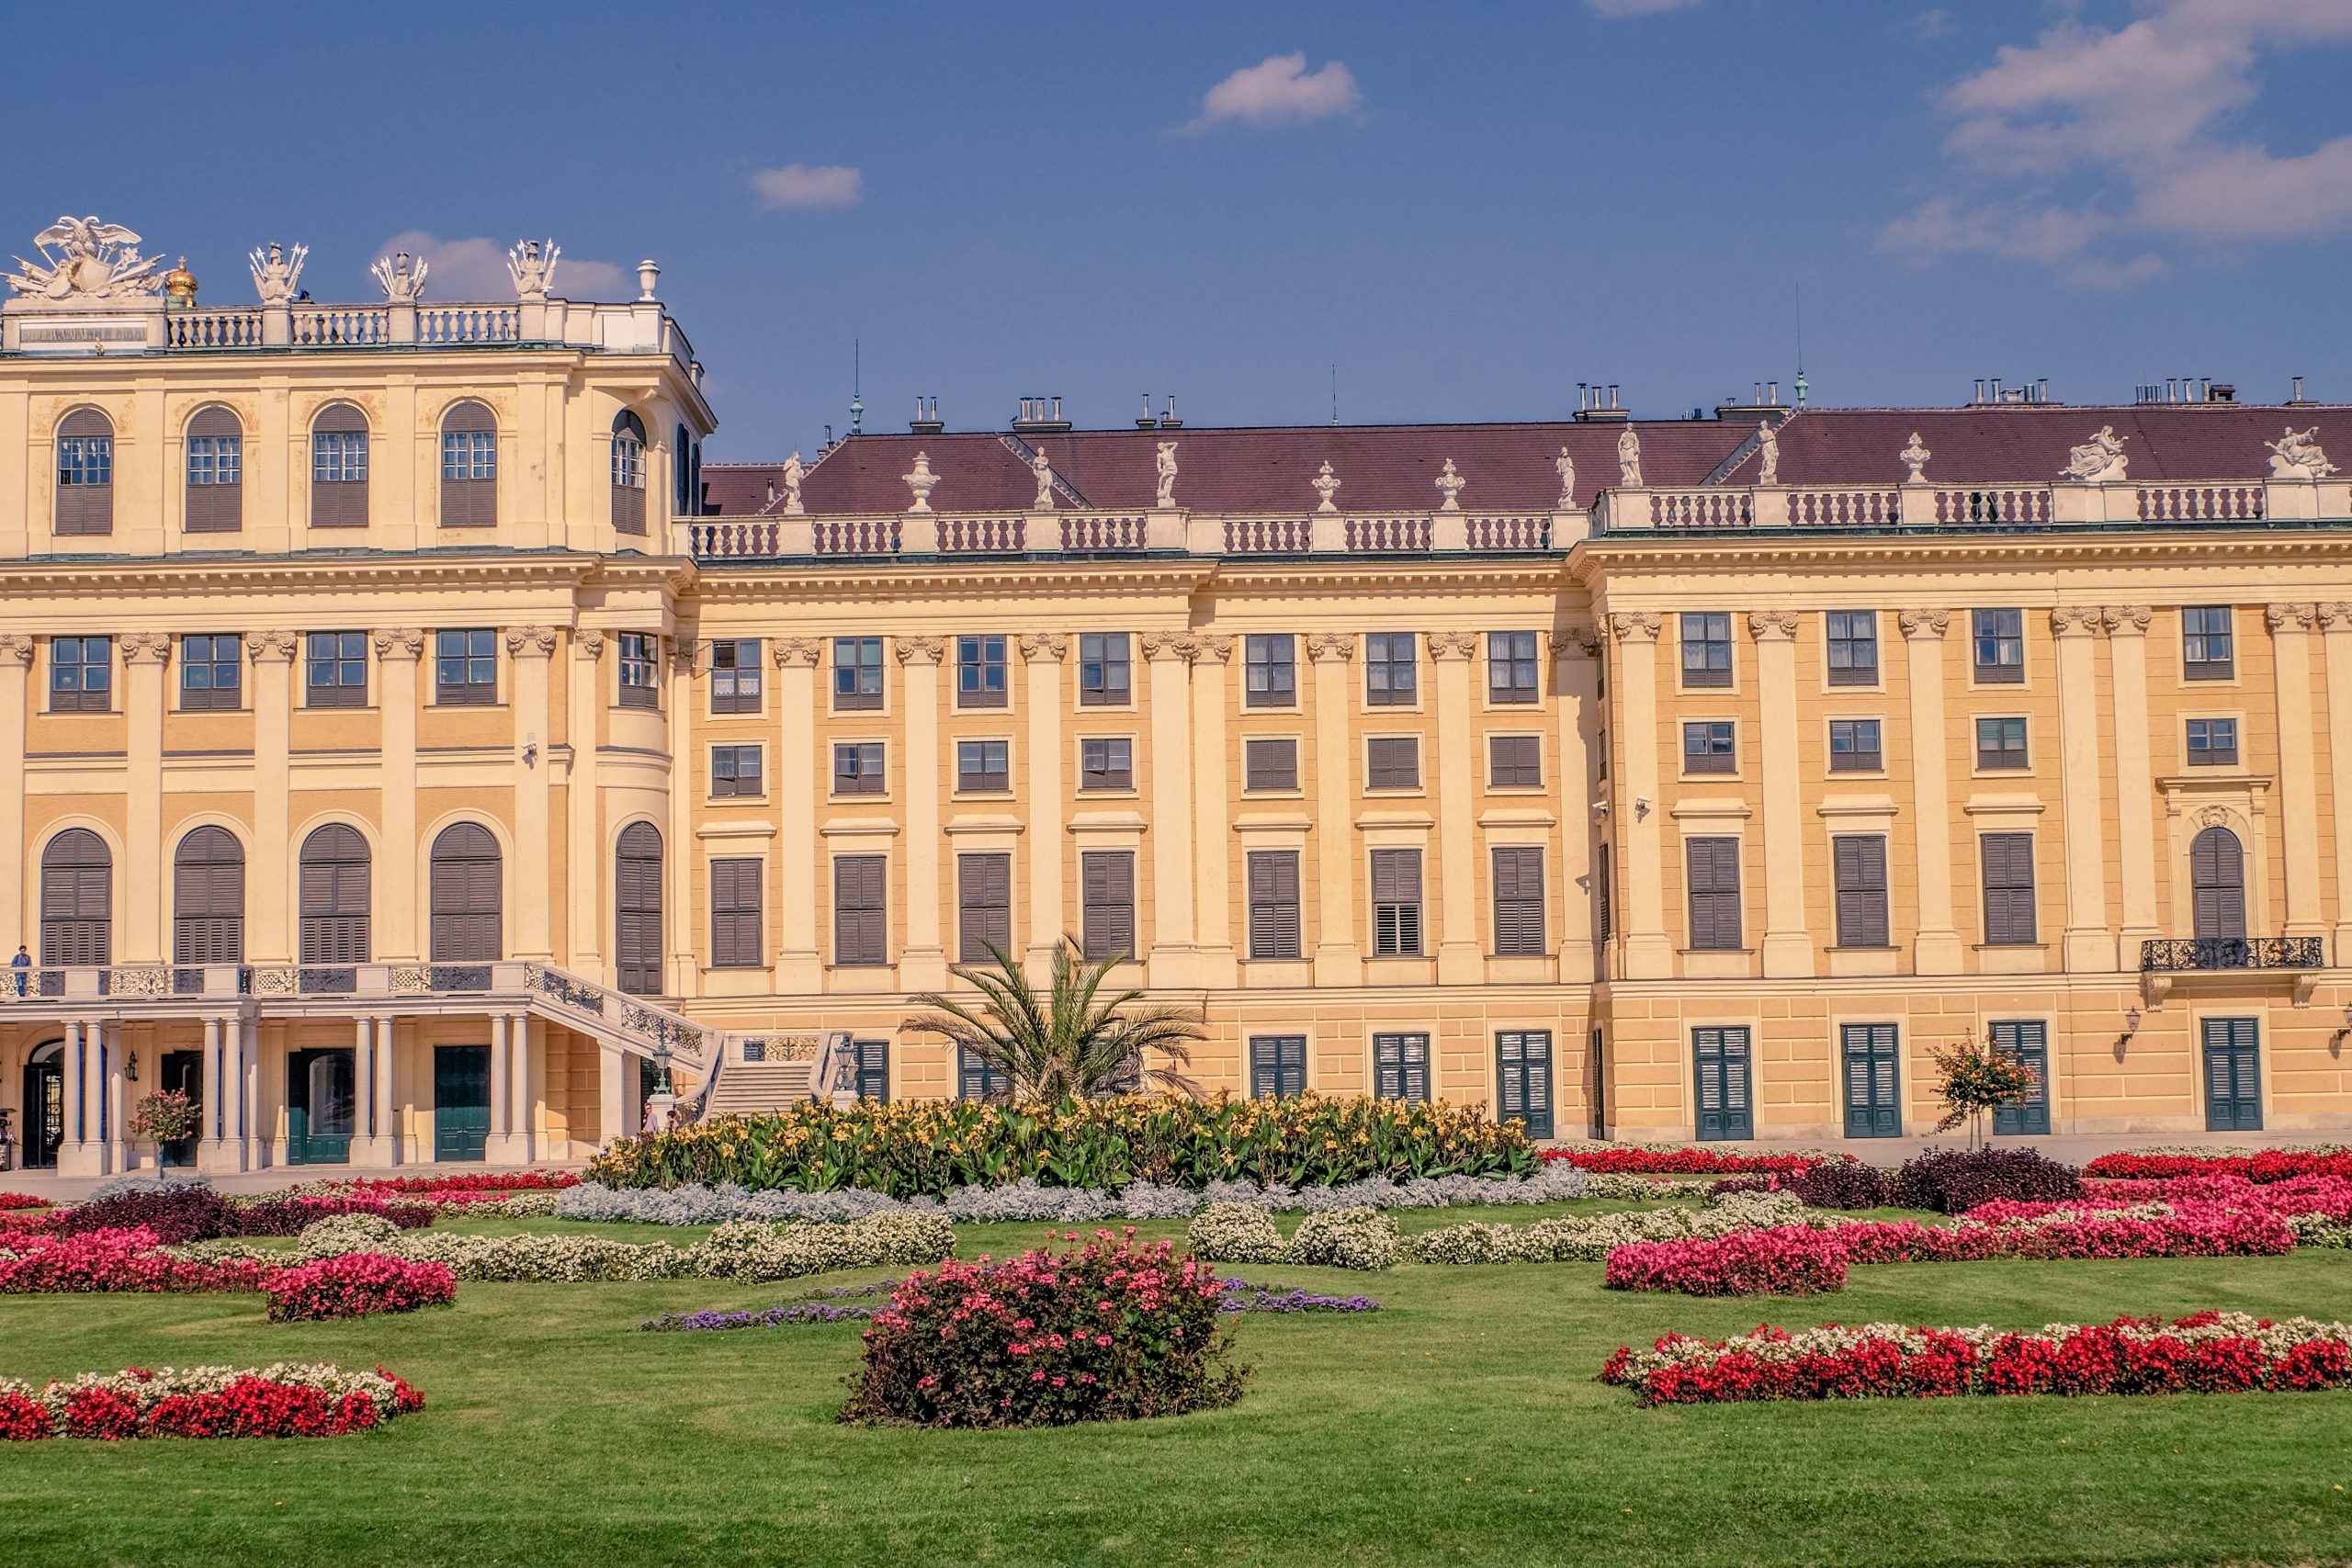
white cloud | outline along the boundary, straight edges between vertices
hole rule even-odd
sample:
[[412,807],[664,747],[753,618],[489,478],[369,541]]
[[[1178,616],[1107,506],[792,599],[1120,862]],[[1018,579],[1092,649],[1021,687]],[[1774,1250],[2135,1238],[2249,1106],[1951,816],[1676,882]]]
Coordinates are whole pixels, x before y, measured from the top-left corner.
[[1304,51],[1287,54],[1272,56],[1256,65],[1238,69],[1212,87],[1204,97],[1200,113],[1182,130],[1194,133],[1234,120],[1262,127],[1322,118],[1357,110],[1363,99],[1356,80],[1343,63],[1333,60],[1313,73],[1306,72]]
[[[405,251],[427,263],[426,299],[457,302],[508,300],[514,297],[514,286],[507,266],[507,253],[517,242],[502,242],[484,237],[446,240],[423,230],[409,230],[388,238],[368,260]],[[577,259],[567,254],[558,259],[551,291],[560,297],[582,300],[634,299],[633,275],[614,263]]]
[[1966,250],[2063,266],[2075,282],[2113,287],[2160,275],[2169,263],[2145,243],[2239,243],[2326,234],[2352,224],[2352,136],[2283,155],[2235,128],[2260,101],[2255,71],[2263,54],[2352,43],[2352,6],[2342,0],[2145,0],[2142,17],[2114,30],[2064,18],[2028,44],[2000,47],[1992,64],[1951,86],[1942,102],[1955,122],[1946,140],[1951,187],[1881,230],[1880,248],[1921,258]]
[[1700,0],[1586,0],[1587,7],[1597,15],[1606,17],[1623,17],[1653,15],[1690,7],[1698,4]]
[[764,208],[820,208],[840,207],[856,204],[862,198],[862,176],[858,168],[840,165],[811,165],[795,163],[781,167],[756,171],[750,179]]

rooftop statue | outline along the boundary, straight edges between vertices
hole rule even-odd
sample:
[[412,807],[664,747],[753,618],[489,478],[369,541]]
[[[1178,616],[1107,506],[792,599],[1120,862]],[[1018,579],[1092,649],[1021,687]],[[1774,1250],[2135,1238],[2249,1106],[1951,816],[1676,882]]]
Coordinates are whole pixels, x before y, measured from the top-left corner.
[[1157,443],[1157,491],[1155,506],[1159,509],[1171,509],[1175,506],[1174,489],[1178,474],[1176,453],[1178,443],[1172,440]]
[[801,495],[801,488],[808,469],[797,449],[781,467],[780,474],[784,486],[785,502],[783,514],[789,516],[806,515]]
[[1440,509],[1446,512],[1459,511],[1458,493],[1467,483],[1466,479],[1458,474],[1454,461],[1452,457],[1445,459],[1442,471],[1434,482],[1443,498]]
[[1555,509],[1563,512],[1571,510],[1575,507],[1576,467],[1567,446],[1563,445],[1554,465],[1559,476],[1561,488]]
[[2288,426],[2280,440],[2264,444],[2270,456],[2270,477],[2274,479],[2317,480],[2337,471],[2316,441],[2316,425],[2300,433]]
[[508,253],[508,268],[520,299],[533,302],[543,301],[548,298],[560,250],[552,240],[541,241],[526,239]]
[[929,498],[942,478],[930,468],[927,451],[919,451],[911,471],[901,478],[909,485],[911,495],[911,503],[907,510],[911,513],[928,513],[933,512]]
[[370,271],[384,289],[390,303],[413,305],[422,301],[424,282],[430,264],[403,252],[390,257],[381,257],[372,264]]
[[1054,473],[1049,457],[1040,450],[1033,453],[1029,464],[1036,483],[1036,491],[1032,504],[1032,511],[1052,511],[1056,505],[1054,491]]
[[1317,511],[1321,513],[1335,513],[1339,510],[1335,501],[1336,491],[1344,483],[1336,476],[1329,461],[1326,459],[1320,466],[1319,472],[1310,482],[1320,497]]
[[1907,468],[1906,482],[1915,484],[1923,482],[1925,467],[1932,456],[1932,451],[1923,444],[1921,434],[1916,431],[1911,434],[1908,444],[1897,456]]
[[1762,486],[1774,486],[1778,484],[1777,468],[1778,460],[1777,426],[1768,418],[1761,424],[1758,436],[1759,476],[1758,483]]
[[250,253],[249,262],[260,303],[266,307],[282,307],[292,301],[307,253],[307,246],[297,243],[288,253],[279,243],[272,242],[264,248],[257,248]]
[[63,217],[34,237],[43,260],[38,263],[16,256],[17,270],[6,277],[14,294],[48,302],[129,299],[153,294],[162,288],[162,277],[152,273],[162,258],[143,257],[136,248],[141,236],[119,225],[105,223],[96,217]]
[[2127,459],[2123,451],[2123,442],[2129,438],[2117,436],[2110,426],[2102,427],[2087,443],[2071,447],[2069,461],[2062,474],[2064,479],[2088,483],[2120,481],[2125,478]]
[[1621,473],[1620,479],[1621,489],[1634,490],[1644,489],[1639,436],[1629,423],[1618,437],[1617,451]]

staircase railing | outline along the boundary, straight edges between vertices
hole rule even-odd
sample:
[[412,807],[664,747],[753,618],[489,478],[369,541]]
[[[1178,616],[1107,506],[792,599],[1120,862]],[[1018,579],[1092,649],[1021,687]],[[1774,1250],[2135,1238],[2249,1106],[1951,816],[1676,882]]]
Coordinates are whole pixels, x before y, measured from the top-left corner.
[[726,1034],[641,998],[616,991],[561,968],[539,964],[526,964],[525,988],[553,1015],[642,1046],[648,1055],[669,1055],[703,1073],[706,1086],[716,1079],[718,1061],[723,1057]]

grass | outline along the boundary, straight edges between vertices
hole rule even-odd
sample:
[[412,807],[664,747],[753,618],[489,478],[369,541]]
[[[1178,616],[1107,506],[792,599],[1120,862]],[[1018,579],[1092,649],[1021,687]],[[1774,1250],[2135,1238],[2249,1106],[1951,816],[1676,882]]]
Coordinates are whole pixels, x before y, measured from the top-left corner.
[[[2015,1325],[2215,1307],[2352,1318],[2352,1257],[2315,1250],[2275,1258],[1896,1266],[1857,1269],[1843,1297],[1806,1302],[1712,1302],[1603,1292],[1598,1264],[1400,1269],[1372,1276],[1283,1267],[1238,1272],[1381,1298],[1387,1311],[1348,1320],[1245,1317],[1235,1332],[1256,1377],[1233,1410],[1163,1422],[992,1435],[839,1428],[830,1419],[857,1358],[854,1325],[656,1337],[634,1326],[658,1312],[771,1305],[798,1289],[707,1281],[579,1286],[463,1285],[453,1309],[353,1323],[267,1326],[251,1296],[0,1298],[0,1374],[41,1378],[125,1365],[301,1359],[389,1365],[426,1392],[428,1410],[378,1433],[324,1443],[45,1443],[0,1451],[0,1560],[58,1564],[656,1563],[1565,1563],[2295,1562],[2344,1560],[2352,1539],[2352,1393],[1781,1404],[1643,1411],[1590,1379],[1613,1346],[1675,1329],[1721,1336],[1756,1324],[1885,1319]],[[1042,1226],[961,1226],[960,1252],[1018,1249]],[[667,1227],[594,1226],[597,1235],[684,1237]],[[474,1219],[453,1229],[592,1228]],[[838,1285],[883,1277],[866,1269],[809,1282]]]

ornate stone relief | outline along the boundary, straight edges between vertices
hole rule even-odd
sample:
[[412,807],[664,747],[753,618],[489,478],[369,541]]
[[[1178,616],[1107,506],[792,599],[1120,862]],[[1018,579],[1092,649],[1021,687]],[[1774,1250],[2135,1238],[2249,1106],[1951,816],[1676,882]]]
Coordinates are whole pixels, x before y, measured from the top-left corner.
[[2053,633],[2062,636],[2075,634],[2089,635],[2100,629],[2104,623],[2104,610],[2098,606],[2061,606],[2051,611],[2051,621]]
[[1610,614],[1609,624],[1611,633],[1621,642],[1654,642],[1659,634],[1662,624],[1661,615],[1653,612],[1621,612]]
[[1065,633],[1032,633],[1020,636],[1018,642],[1024,660],[1030,662],[1058,661],[1067,656],[1069,638]]
[[65,215],[34,237],[42,262],[15,256],[17,270],[5,277],[14,294],[44,303],[65,304],[141,299],[161,289],[164,278],[153,273],[163,258],[142,256],[137,248],[141,237],[121,225],[107,223],[93,216],[79,218]]
[[1352,634],[1333,632],[1309,634],[1306,639],[1307,650],[1312,660],[1319,662],[1343,661],[1351,660],[1356,648],[1355,638]]
[[892,638],[894,652],[902,664],[937,664],[944,656],[944,638],[934,636],[902,636]]
[[698,638],[688,637],[677,637],[669,640],[667,647],[667,660],[673,672],[691,677],[697,668],[702,646]]
[[2310,603],[2288,603],[2269,605],[2266,611],[2268,628],[2274,633],[2293,629],[2310,629],[2317,621],[2318,606]]
[[[266,630],[248,633],[244,638],[247,656],[256,663],[264,661],[289,661],[295,658],[299,645],[298,634],[289,630]],[[380,651],[382,634],[378,634],[378,647]]]
[[1467,482],[1457,471],[1454,460],[1450,457],[1445,459],[1442,470],[1433,482],[1442,497],[1439,511],[1451,513],[1460,511],[1458,494]]
[[2326,602],[2317,605],[2318,617],[2323,628],[2329,630],[2352,630],[2352,603],[2341,602]]
[[1329,459],[1321,464],[1318,473],[1310,482],[1319,496],[1318,513],[1328,513],[1339,512],[1334,496],[1344,481],[1337,478]]
[[1939,609],[1915,609],[1899,611],[1898,623],[1906,638],[1942,637],[1950,628],[1951,612]]
[[0,633],[0,661],[14,662],[22,666],[28,666],[34,660],[34,640],[28,635],[17,633]]
[[2104,625],[2110,635],[2129,635],[2144,634],[2153,617],[2153,607],[2146,605],[2107,606],[2103,613]]
[[1923,444],[1920,433],[1915,431],[1910,435],[1908,444],[1897,456],[1905,466],[1907,470],[1905,482],[1915,484],[1924,482],[1924,468],[1932,457],[1932,451]]
[[1189,659],[1193,644],[1193,637],[1187,633],[1160,631],[1144,633],[1139,639],[1142,651],[1148,660],[1155,660]]
[[2126,477],[2127,458],[2122,448],[2128,437],[2119,437],[2109,424],[2097,432],[2088,442],[2070,448],[2070,458],[2060,477],[2079,482],[2093,483],[2120,481]]
[[1440,631],[1429,634],[1428,637],[1432,658],[1438,660],[1469,660],[1475,656],[1478,640],[1476,633],[1463,631]]
[[[424,631],[416,628],[384,628],[373,633],[373,645],[379,659],[414,660],[421,657],[424,639]],[[602,634],[590,634],[598,637],[600,648]]]
[[771,644],[771,657],[778,667],[814,668],[819,661],[821,645],[818,639],[803,637],[778,637]]
[[1758,641],[1792,640],[1796,634],[1798,622],[1795,613],[1783,610],[1752,611],[1747,617],[1750,633]]
[[274,241],[249,253],[249,265],[259,301],[264,307],[283,307],[293,301],[308,247],[299,243],[289,249]]
[[1220,664],[1228,661],[1234,646],[1234,637],[1222,634],[1199,634],[1193,637],[1190,657],[1194,664]]
[[2269,454],[2270,477],[2274,479],[2317,480],[2337,471],[2316,441],[2316,426],[2297,433],[2290,425],[2279,441],[2264,444]]
[[[167,662],[173,640],[169,634],[159,632],[135,632],[122,635],[117,638],[127,665],[159,664]],[[287,637],[290,643],[291,634],[277,634]]]
[[1602,651],[1603,644],[1598,628],[1590,626],[1572,625],[1549,633],[1549,649],[1554,659],[1571,658],[1598,658]]
[[605,634],[599,630],[583,629],[573,632],[572,646],[576,657],[589,662],[600,660],[606,639]]
[[556,646],[558,634],[555,627],[548,626],[522,626],[508,628],[505,634],[505,643],[510,654],[514,656],[545,658],[551,655]]

